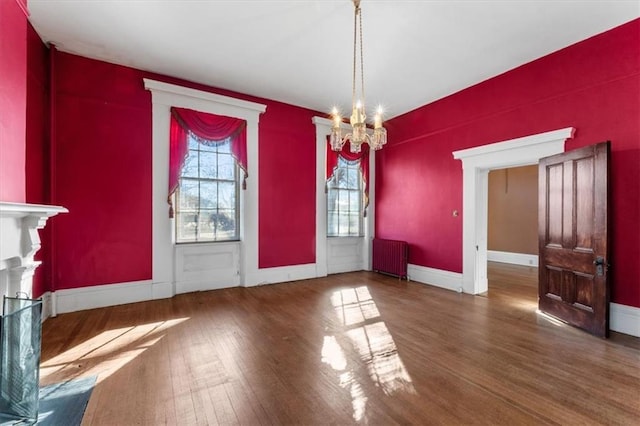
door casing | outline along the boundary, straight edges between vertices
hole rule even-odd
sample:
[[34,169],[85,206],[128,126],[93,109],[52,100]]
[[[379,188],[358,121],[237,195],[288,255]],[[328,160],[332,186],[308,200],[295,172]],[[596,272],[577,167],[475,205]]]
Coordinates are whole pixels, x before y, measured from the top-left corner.
[[537,164],[540,158],[564,152],[565,141],[573,137],[576,128],[569,127],[556,130],[519,138],[453,152],[453,157],[462,161],[463,171],[463,240],[462,244],[463,264],[463,292],[470,294],[480,294],[488,291],[487,264],[488,172],[493,169],[497,169]]

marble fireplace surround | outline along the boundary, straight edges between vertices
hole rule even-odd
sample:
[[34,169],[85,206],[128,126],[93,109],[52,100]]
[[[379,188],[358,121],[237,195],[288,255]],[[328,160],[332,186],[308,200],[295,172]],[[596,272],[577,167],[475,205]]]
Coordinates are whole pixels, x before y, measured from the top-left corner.
[[18,203],[0,202],[0,297],[7,296],[15,297],[18,293],[21,297],[33,297],[32,288],[34,271],[42,262],[34,260],[34,254],[42,247],[38,230],[44,228],[49,217],[68,212],[66,208],[58,206]]

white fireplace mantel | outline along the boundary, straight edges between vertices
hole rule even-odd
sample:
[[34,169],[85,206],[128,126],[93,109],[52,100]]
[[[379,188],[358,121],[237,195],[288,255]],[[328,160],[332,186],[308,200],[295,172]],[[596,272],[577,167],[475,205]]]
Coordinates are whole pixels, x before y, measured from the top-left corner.
[[34,260],[34,255],[40,248],[40,239],[38,230],[44,228],[48,218],[61,213],[68,213],[67,209],[63,207],[46,205],[0,202],[0,296],[10,296],[15,297],[17,293],[32,297],[32,280],[34,272],[41,262]]

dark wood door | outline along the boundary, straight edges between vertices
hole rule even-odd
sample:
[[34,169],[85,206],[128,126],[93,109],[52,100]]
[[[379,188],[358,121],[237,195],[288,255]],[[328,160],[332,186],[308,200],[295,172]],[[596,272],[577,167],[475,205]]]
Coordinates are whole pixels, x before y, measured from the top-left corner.
[[609,259],[608,252],[607,214],[608,206],[608,169],[609,141],[541,159],[539,165],[539,310],[603,338],[608,335],[609,291],[607,280]]

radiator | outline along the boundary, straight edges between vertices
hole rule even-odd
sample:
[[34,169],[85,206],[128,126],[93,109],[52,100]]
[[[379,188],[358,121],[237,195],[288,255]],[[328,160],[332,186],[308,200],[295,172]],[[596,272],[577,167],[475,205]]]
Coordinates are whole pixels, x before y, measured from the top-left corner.
[[407,274],[408,252],[408,243],[404,241],[389,240],[381,239],[373,239],[373,251],[372,268],[374,271],[394,275],[400,278],[408,278]]

